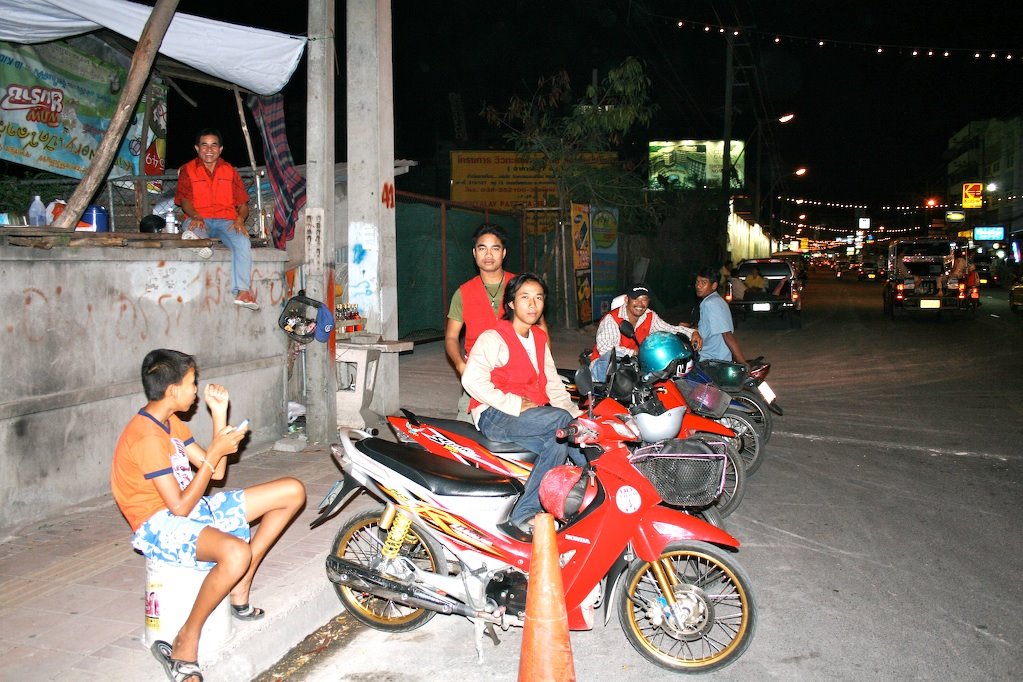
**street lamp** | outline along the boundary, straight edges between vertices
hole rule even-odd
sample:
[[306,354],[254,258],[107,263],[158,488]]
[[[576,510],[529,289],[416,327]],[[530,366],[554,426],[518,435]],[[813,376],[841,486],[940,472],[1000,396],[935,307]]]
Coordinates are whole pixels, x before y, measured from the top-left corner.
[[[768,194],[769,209],[768,214],[770,222],[769,229],[772,240],[779,241],[780,231],[775,223],[774,216],[774,191],[785,181],[792,177],[805,177],[808,172],[808,168],[804,166],[800,166],[791,171],[790,173],[782,175],[775,179],[770,188]],[[758,205],[758,212],[761,210]]]
[[757,212],[755,216],[756,223],[762,223],[762,213],[761,208],[762,204],[761,189],[762,149],[764,145],[763,140],[762,131],[765,123],[770,124],[776,123],[782,125],[789,123],[796,117],[795,113],[789,112],[779,117],[766,121],[758,121],[751,138],[756,136],[757,147],[756,170],[756,175],[754,185],[754,204]]

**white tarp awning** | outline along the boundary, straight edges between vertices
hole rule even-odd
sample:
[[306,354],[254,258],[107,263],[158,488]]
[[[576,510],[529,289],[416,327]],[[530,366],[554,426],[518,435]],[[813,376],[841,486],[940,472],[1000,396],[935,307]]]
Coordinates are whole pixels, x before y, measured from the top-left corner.
[[[307,39],[302,37],[208,19],[176,12],[159,50],[162,54],[202,72],[262,95],[277,93],[287,83],[299,63]],[[151,7],[124,0],[0,0],[0,40],[15,43],[41,43],[106,28],[137,42],[152,11]]]

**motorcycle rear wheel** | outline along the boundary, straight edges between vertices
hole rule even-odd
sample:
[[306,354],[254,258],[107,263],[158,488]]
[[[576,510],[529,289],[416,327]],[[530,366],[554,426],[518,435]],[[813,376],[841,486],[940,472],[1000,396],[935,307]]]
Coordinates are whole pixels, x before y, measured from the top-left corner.
[[653,565],[637,558],[624,575],[624,588],[618,592],[618,614],[624,632],[631,645],[648,661],[675,672],[700,674],[721,669],[741,657],[752,641],[757,626],[757,609],[749,577],[743,568],[722,550],[703,542],[684,542],[667,545],[658,561],[664,572],[676,605],[675,611],[670,608],[661,584],[656,579]]
[[731,399],[741,403],[752,411],[747,416],[756,426],[761,437],[762,444],[766,445],[770,439],[773,432],[773,414],[763,397],[754,391],[744,389],[730,394]]
[[[374,629],[390,632],[405,632],[419,628],[436,615],[434,611],[409,606],[343,585],[334,584],[334,588],[345,609],[357,620]],[[388,532],[378,526],[382,510],[378,509],[361,513],[349,520],[336,534],[331,549],[333,555],[374,570],[383,558],[381,551]],[[412,526],[398,555],[407,558],[424,570],[439,572],[446,564],[443,548],[432,538],[425,534],[421,535]]]
[[746,475],[751,477],[762,464],[764,452],[763,442],[749,415],[727,412],[718,421],[732,430],[737,434],[734,440],[736,449],[744,464]]

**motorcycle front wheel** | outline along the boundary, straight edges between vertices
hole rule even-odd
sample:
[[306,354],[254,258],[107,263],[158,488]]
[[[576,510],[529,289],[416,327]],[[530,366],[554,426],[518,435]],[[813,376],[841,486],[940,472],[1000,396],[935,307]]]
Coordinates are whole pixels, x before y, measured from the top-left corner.
[[744,464],[747,476],[751,476],[762,465],[764,450],[763,441],[749,415],[727,412],[718,421],[736,433],[733,443]]
[[[357,620],[374,629],[390,632],[406,632],[421,627],[435,615],[434,611],[409,606],[343,585],[334,584],[335,591],[348,612]],[[382,510],[362,512],[351,519],[338,531],[331,548],[331,554],[377,572],[384,561],[381,551],[388,532],[379,526]],[[425,534],[419,535],[414,527],[409,530],[398,556],[410,560],[421,569],[438,573],[446,564],[442,546]],[[400,579],[404,577],[388,573],[388,577]]]
[[[723,491],[713,503],[712,507],[716,509],[721,517],[727,517],[740,505],[745,493],[746,473],[744,461],[728,438],[725,451],[727,457],[725,466]],[[697,437],[705,437],[713,441],[722,442],[722,437],[711,434],[697,434]]]
[[703,542],[685,542],[668,545],[655,565],[636,559],[624,575],[624,588],[618,592],[618,613],[623,630],[631,645],[647,660],[666,669],[683,673],[705,673],[723,668],[741,657],[752,641],[757,623],[757,609],[749,578],[744,569],[722,550]]

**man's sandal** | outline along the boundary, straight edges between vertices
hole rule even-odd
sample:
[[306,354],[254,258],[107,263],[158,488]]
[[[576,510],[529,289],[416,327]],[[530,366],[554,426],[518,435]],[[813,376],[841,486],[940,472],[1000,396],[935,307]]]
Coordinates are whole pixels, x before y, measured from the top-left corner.
[[250,621],[262,619],[265,615],[265,611],[260,608],[251,606],[248,602],[242,605],[231,604],[231,611],[233,616],[237,619],[246,621]]
[[161,663],[168,678],[173,682],[186,682],[191,679],[200,682],[204,679],[197,661],[185,661],[171,658],[172,646],[165,641],[157,640],[151,647],[151,651],[156,659]]

